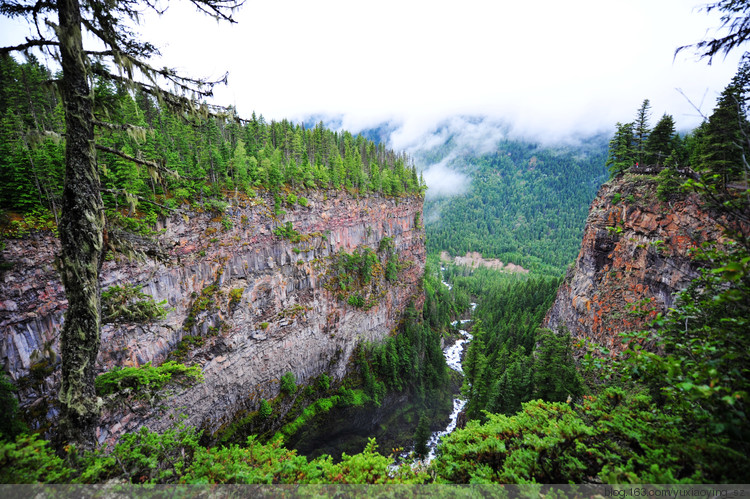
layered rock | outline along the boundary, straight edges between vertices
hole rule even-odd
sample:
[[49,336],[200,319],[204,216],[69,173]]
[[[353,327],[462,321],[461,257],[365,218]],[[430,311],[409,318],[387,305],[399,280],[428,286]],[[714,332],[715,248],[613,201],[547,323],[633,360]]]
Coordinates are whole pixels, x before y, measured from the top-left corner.
[[543,325],[554,330],[568,329],[574,338],[589,340],[610,349],[613,354],[625,348],[618,333],[643,329],[657,313],[666,311],[673,304],[675,292],[685,288],[697,274],[697,265],[690,255],[690,251],[704,242],[722,240],[722,227],[712,213],[703,209],[695,195],[671,202],[658,201],[653,177],[628,175],[603,184],[591,206],[587,220],[581,249],[574,267],[570,268]]
[[[339,192],[309,194],[307,206],[284,206],[285,214],[275,217],[272,198],[262,196],[233,203],[223,214],[183,210],[160,223],[159,244],[168,258],[106,261],[101,273],[102,289],[121,284],[138,285],[157,302],[165,301],[169,311],[165,318],[148,324],[108,324],[103,327],[98,369],[103,372],[117,366],[138,366],[151,362],[157,365],[171,358],[202,366],[205,382],[191,387],[177,389],[155,409],[149,403],[128,409],[116,405],[105,410],[99,434],[101,443],[143,425],[160,430],[172,423],[165,413],[181,412],[188,416],[187,423],[213,431],[232,419],[235,413],[256,408],[261,399],[278,395],[280,377],[290,370],[301,383],[324,372],[336,379],[344,376],[352,353],[359,341],[379,341],[394,330],[410,300],[421,306],[419,287],[425,259],[424,233],[420,223],[422,198],[353,197]],[[10,376],[20,381],[22,406],[42,420],[56,418],[54,399],[59,381],[57,365],[58,337],[66,305],[64,291],[53,265],[59,244],[53,236],[36,235],[22,240],[10,241],[2,256],[15,265],[0,276],[0,327],[2,331],[1,360]],[[385,237],[398,259],[398,278],[389,282],[380,274],[360,292],[368,299],[366,308],[350,305],[338,290],[327,284],[338,254],[365,247],[377,250]],[[273,231],[283,224],[293,229],[294,238],[280,236]],[[392,253],[377,253],[382,267]]]

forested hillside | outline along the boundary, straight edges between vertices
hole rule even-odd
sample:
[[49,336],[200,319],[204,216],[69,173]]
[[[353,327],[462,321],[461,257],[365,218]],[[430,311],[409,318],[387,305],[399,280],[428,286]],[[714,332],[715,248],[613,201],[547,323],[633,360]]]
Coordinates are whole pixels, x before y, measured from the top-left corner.
[[[203,117],[176,113],[143,92],[128,92],[98,79],[94,87],[98,128],[98,160],[105,204],[109,209],[123,208],[122,213],[153,224],[157,216],[185,201],[220,203],[226,196],[251,195],[257,187],[277,192],[284,186],[284,201],[290,192],[299,194],[306,189],[344,189],[362,194],[373,193],[392,196],[423,191],[424,187],[410,159],[360,136],[328,130],[321,123],[310,129],[285,121],[267,123],[261,115],[243,119],[230,110],[208,115],[208,106],[201,109]],[[34,212],[53,221],[58,215],[63,186],[65,133],[62,106],[53,89],[51,72],[32,57],[22,63],[4,55],[0,60],[0,208],[26,214]],[[2,226],[9,230],[6,219]]]
[[[81,452],[70,444],[61,449],[26,432],[16,417],[15,386],[0,376],[0,402],[10,409],[0,414],[0,482],[89,483],[455,483],[581,483],[608,484],[743,483],[750,474],[750,425],[747,417],[750,394],[750,169],[747,158],[750,148],[750,54],[746,57],[706,122],[682,138],[675,132],[673,119],[665,114],[652,129],[647,99],[631,123],[617,123],[608,151],[600,138],[576,148],[551,148],[506,139],[490,154],[454,154],[451,165],[472,180],[466,194],[427,200],[424,221],[411,211],[405,222],[417,228],[422,257],[425,222],[430,258],[418,287],[423,309],[408,307],[403,322],[379,345],[364,345],[346,362],[354,372],[337,386],[326,373],[302,388],[291,372],[280,377],[278,396],[248,414],[223,442],[206,446],[200,429],[177,422],[165,432],[142,430],[123,435],[115,446]],[[410,159],[359,136],[254,117],[245,121],[233,115],[194,117],[174,113],[150,97],[97,83],[100,168],[109,221],[131,231],[148,232],[162,213],[183,204],[221,212],[228,201],[265,192],[277,215],[283,206],[306,205],[305,189],[344,189],[353,195],[408,196],[418,205],[425,187]],[[3,234],[14,237],[34,228],[55,228],[61,192],[63,130],[59,101],[44,87],[50,73],[33,60],[23,64],[7,58],[0,60],[0,207],[7,211]],[[389,394],[411,395],[416,408],[427,409],[451,378],[439,348],[457,338],[458,319],[467,318],[471,302],[477,302],[470,333],[474,335],[463,359],[464,424],[442,439],[433,462],[393,465],[398,450],[379,452],[373,438],[360,454],[309,458],[284,447],[285,439],[321,415],[348,406],[382,403]],[[567,329],[549,330],[539,328],[561,282],[577,289],[569,307],[598,312],[599,303],[577,299],[595,286],[587,274],[577,287],[571,277],[586,265],[569,266],[580,247],[587,212],[599,186],[608,176],[611,181],[592,206],[605,223],[592,229],[598,243],[587,256],[614,289],[630,278],[628,302],[605,319],[625,323],[625,314],[638,315],[637,325],[607,338],[617,350],[582,335],[572,340]],[[382,243],[382,262],[374,251],[339,255],[328,287],[337,291],[344,316],[371,305],[350,292],[376,275],[399,289],[399,259],[386,260],[391,238]],[[449,266],[442,270],[435,254],[438,250],[457,255],[473,250],[532,270],[527,276]],[[683,245],[690,265],[678,287],[661,286],[672,243]],[[628,232],[627,217],[664,229],[665,237],[650,241],[644,231]],[[688,217],[687,225],[675,224],[676,204],[698,206],[704,215]],[[307,281],[304,264],[319,265],[319,258],[288,261],[292,272]],[[651,286],[670,300],[658,310],[642,291]],[[454,153],[448,144],[422,157],[432,165]],[[136,393],[154,371],[128,369]],[[302,306],[285,310],[283,328],[312,310]],[[273,237],[301,240],[291,224],[275,226]],[[280,341],[291,337],[278,326],[262,321],[258,337],[278,331]],[[637,253],[656,277],[647,282],[634,265]],[[274,419],[278,433],[266,441],[256,430]],[[614,249],[622,238],[632,245],[627,258],[616,259]],[[748,8],[731,1],[713,5],[725,14]],[[326,338],[335,339],[339,317],[330,314]],[[653,490],[642,487],[606,491],[646,495]],[[296,285],[279,279],[272,288],[284,293]],[[281,416],[281,408],[297,404],[298,415]],[[207,308],[208,296],[195,294],[196,308]],[[609,292],[604,298],[625,302],[623,293]],[[280,350],[284,355],[300,345],[290,340]],[[714,237],[707,240],[703,223],[711,223]],[[375,210],[355,210],[370,221]],[[216,217],[213,233],[228,219]],[[380,199],[399,207],[404,199]],[[361,235],[368,239],[372,228],[362,226]]]
[[427,198],[425,205],[428,252],[448,251],[453,257],[473,251],[480,252],[484,258],[497,258],[506,263],[513,263],[538,273],[560,275],[577,253],[588,207],[605,177],[606,140],[594,138],[584,145],[553,148],[527,142],[506,140],[498,144],[495,153],[482,155],[460,154],[452,162],[452,167],[467,174],[472,179],[467,193],[451,197]]

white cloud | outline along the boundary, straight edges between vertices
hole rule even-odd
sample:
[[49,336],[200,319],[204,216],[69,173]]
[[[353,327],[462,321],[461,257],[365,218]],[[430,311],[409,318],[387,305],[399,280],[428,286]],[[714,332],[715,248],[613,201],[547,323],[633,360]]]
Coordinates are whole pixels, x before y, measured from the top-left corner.
[[469,186],[470,180],[466,175],[449,166],[455,158],[455,155],[450,155],[438,163],[427,167],[423,172],[424,179],[428,187],[427,194],[428,198],[453,196],[463,194]]
[[[615,122],[631,120],[644,97],[651,100],[655,119],[665,111],[673,114],[679,127],[692,127],[700,121],[686,100],[674,89],[680,87],[695,102],[707,95],[703,111],[709,113],[716,97],[734,73],[739,53],[709,66],[686,53],[674,59],[674,48],[703,39],[708,28],[718,26],[718,16],[697,12],[691,0],[590,0],[515,2],[496,0],[466,0],[458,3],[438,0],[380,0],[376,2],[335,0],[281,0],[266,2],[248,0],[238,13],[236,25],[219,24],[195,11],[187,2],[172,2],[164,17],[146,16],[142,36],[163,49],[164,63],[196,76],[219,76],[229,70],[229,86],[215,91],[219,103],[236,105],[241,114],[262,113],[266,118],[300,120],[313,114],[340,115],[343,126],[354,131],[386,121],[403,125],[392,137],[394,147],[411,148],[423,138],[435,139],[435,125],[454,116],[483,116],[490,121],[512,124],[511,133],[552,142],[574,134],[612,130]],[[1,19],[0,44],[18,43],[17,31],[5,28],[18,23]]]

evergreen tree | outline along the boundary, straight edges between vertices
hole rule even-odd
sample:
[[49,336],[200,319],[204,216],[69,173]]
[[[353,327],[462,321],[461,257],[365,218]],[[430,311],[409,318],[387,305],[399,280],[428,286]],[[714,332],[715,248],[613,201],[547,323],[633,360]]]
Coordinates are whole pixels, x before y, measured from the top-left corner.
[[612,177],[623,173],[636,162],[636,155],[634,137],[634,123],[629,123],[623,124],[618,122],[616,125],[616,131],[614,136],[609,145],[609,155],[605,165],[609,168]]
[[650,132],[649,128],[650,108],[650,103],[649,99],[645,99],[637,112],[633,127],[633,144],[635,159],[638,164],[644,164],[646,157],[646,142]]
[[646,158],[645,163],[650,164],[663,165],[665,161],[670,155],[672,151],[676,147],[675,140],[675,125],[673,117],[665,113],[651,132],[646,142],[645,146]]
[[572,353],[570,334],[555,334],[548,330],[537,336],[537,346],[534,367],[534,396],[549,401],[560,402],[564,401],[569,397],[576,398],[582,394],[582,385]]
[[739,177],[745,167],[745,150],[749,144],[746,137],[750,130],[750,124],[747,117],[746,102],[746,81],[750,75],[750,59],[745,59],[733,80],[723,91],[720,96],[717,105],[705,126],[700,129],[701,133],[699,148],[700,152],[698,168],[721,175],[724,184],[731,179]]
[[430,429],[430,421],[426,414],[422,413],[420,417],[419,422],[415,431],[414,439],[415,443],[415,453],[420,456],[425,456],[428,454],[429,450],[427,446],[428,441],[431,434]]
[[[164,91],[155,84],[143,82],[133,76],[135,70],[146,76],[149,82],[165,79],[181,90],[203,96],[210,94],[210,82],[181,78],[169,69],[158,70],[148,65],[147,59],[157,51],[151,44],[139,41],[126,23],[141,16],[141,6],[133,1],[90,1],[82,4],[77,0],[57,0],[53,2],[39,2],[31,0],[0,3],[0,14],[6,17],[24,19],[34,25],[38,38],[27,38],[25,43],[0,49],[0,54],[40,47],[53,53],[62,66],[62,75],[59,84],[65,109],[65,144],[66,171],[59,230],[61,246],[60,264],[68,305],[61,337],[62,374],[60,395],[62,432],[67,441],[81,449],[91,449],[96,443],[95,431],[100,411],[94,387],[95,363],[99,348],[101,320],[99,272],[102,263],[104,214],[96,157],[94,99],[89,83],[94,76],[138,87],[177,106],[188,104],[187,99]],[[231,21],[230,9],[238,4],[233,0],[192,0],[197,7],[217,17]],[[84,50],[84,31],[105,48],[95,52]],[[48,26],[55,26],[50,38],[41,37]],[[109,73],[110,64],[122,71]],[[146,2],[146,6],[157,9],[154,4]],[[208,92],[200,87],[209,83]]]

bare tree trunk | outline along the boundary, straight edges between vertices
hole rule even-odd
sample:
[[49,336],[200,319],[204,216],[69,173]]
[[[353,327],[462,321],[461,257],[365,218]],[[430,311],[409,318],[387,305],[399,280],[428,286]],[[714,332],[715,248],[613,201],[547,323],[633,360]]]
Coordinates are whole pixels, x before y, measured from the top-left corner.
[[95,432],[101,410],[94,388],[95,364],[100,344],[100,294],[99,275],[102,255],[104,215],[95,155],[92,95],[88,82],[86,62],[81,40],[81,17],[79,0],[57,0],[59,19],[59,35],[61,59],[63,70],[62,89],[66,119],[66,173],[59,230],[61,245],[61,269],[68,305],[61,337],[62,383],[59,396],[62,410],[61,437],[81,449],[92,449],[96,444]]

